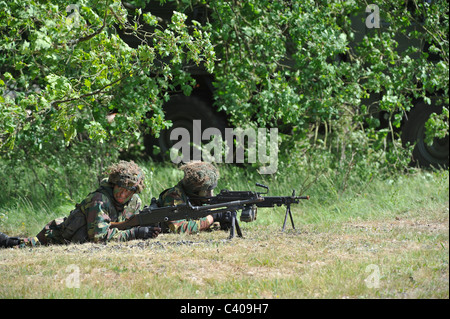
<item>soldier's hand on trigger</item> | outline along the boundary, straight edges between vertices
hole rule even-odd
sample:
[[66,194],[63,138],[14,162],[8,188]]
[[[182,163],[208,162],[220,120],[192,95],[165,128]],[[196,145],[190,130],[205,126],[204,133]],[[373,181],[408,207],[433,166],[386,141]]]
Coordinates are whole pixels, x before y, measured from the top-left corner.
[[143,239],[156,238],[161,232],[161,228],[157,227],[143,226],[137,226],[139,227],[135,227],[135,235],[136,239]]
[[228,212],[224,212],[213,214],[214,222],[219,222],[220,224],[220,228],[223,230],[227,230],[231,228],[232,218],[232,214],[229,210]]

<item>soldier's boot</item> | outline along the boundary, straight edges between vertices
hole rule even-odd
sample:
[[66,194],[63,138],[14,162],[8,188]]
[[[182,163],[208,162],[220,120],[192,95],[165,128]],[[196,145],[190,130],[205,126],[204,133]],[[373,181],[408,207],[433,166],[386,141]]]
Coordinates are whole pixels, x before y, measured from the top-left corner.
[[20,244],[20,239],[17,237],[10,237],[5,234],[0,232],[0,248],[9,248],[17,246]]

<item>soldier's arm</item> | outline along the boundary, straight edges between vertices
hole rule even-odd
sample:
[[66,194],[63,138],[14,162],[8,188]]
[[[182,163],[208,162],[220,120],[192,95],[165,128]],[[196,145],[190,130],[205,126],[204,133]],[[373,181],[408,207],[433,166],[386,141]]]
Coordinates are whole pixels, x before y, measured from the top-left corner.
[[179,233],[185,233],[190,234],[197,233],[200,231],[204,230],[209,229],[212,224],[214,223],[214,218],[210,215],[196,220],[181,220],[168,222],[168,225],[172,232]]
[[109,211],[108,207],[113,204],[108,201],[103,199],[104,200],[95,200],[90,203],[85,209],[87,224],[87,232],[89,241],[94,242],[122,241],[126,241],[130,240],[135,239],[135,229],[125,230],[121,231],[116,228],[110,228],[111,219],[108,213]]
[[[166,222],[170,230],[175,233],[185,233],[189,234],[196,233],[200,231],[208,229],[213,224],[214,220],[211,215],[195,220],[181,220]],[[186,202],[186,197],[174,188],[164,192],[160,197],[158,201],[160,206],[172,206],[182,204]]]

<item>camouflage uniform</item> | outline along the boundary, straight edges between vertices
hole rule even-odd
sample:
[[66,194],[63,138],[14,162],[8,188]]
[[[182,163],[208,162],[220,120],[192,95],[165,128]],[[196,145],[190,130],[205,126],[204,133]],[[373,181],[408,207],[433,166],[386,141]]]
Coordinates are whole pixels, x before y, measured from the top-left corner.
[[[198,233],[202,229],[208,228],[211,225],[206,216],[197,220],[180,220],[163,223],[161,224],[164,233],[169,231],[176,233],[188,233],[186,234]],[[187,197],[186,193],[183,188],[181,182],[175,186],[166,190],[159,195],[158,202],[158,206],[171,206],[181,204],[187,202]]]
[[[121,204],[116,201],[113,194],[114,185],[118,185],[125,188],[138,192],[142,191],[143,185],[143,175],[139,168],[132,162],[130,163],[122,161],[115,166],[112,166],[114,170],[107,179],[102,180],[98,189],[87,196],[81,203],[76,205],[75,209],[71,211],[68,217],[55,219],[48,223],[36,237],[27,238],[21,239],[21,247],[54,244],[66,244],[72,242],[76,243],[91,242],[125,241],[136,239],[136,228],[121,231],[116,228],[110,228],[110,223],[123,221],[138,213],[142,205],[140,198],[135,192],[127,203]],[[125,171],[131,166],[130,172]],[[125,175],[131,172],[130,176]],[[133,173],[133,169],[138,171]]]
[[[181,204],[187,202],[188,197],[198,195],[198,192],[204,190],[211,190],[216,187],[219,176],[217,169],[211,164],[203,162],[191,162],[179,168],[184,171],[184,178],[175,186],[164,191],[159,195],[158,202],[158,206],[171,206]],[[162,223],[162,229],[166,232],[170,231],[176,233],[189,233],[187,234],[197,233],[201,230],[209,229],[210,226],[212,226],[207,217],[206,217],[195,220],[181,220]]]
[[134,194],[130,201],[125,205],[121,205],[115,201],[112,193],[113,185],[105,179],[101,183],[99,188],[95,192],[91,193],[72,211],[68,217],[58,218],[48,223],[36,237],[22,239],[23,243],[22,246],[34,246],[42,244],[66,244],[72,242],[78,243],[89,242],[125,241],[135,239],[135,229],[120,231],[115,228],[109,228],[110,222],[121,222],[139,212],[141,205],[141,200],[137,194]]

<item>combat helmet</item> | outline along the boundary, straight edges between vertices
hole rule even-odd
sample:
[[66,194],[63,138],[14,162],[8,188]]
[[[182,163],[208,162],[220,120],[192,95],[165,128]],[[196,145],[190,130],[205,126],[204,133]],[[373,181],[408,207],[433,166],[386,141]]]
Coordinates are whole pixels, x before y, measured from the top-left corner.
[[219,177],[219,173],[216,167],[209,163],[205,162],[198,161],[194,161],[186,164],[179,168],[184,172],[184,177],[181,182],[185,190],[189,193],[197,193],[201,191],[210,190],[214,189],[217,185]]
[[107,170],[107,172],[109,175],[108,182],[119,186],[134,192],[139,193],[143,190],[144,186],[144,174],[140,167],[132,161],[129,162],[121,160],[119,163],[111,165]]

